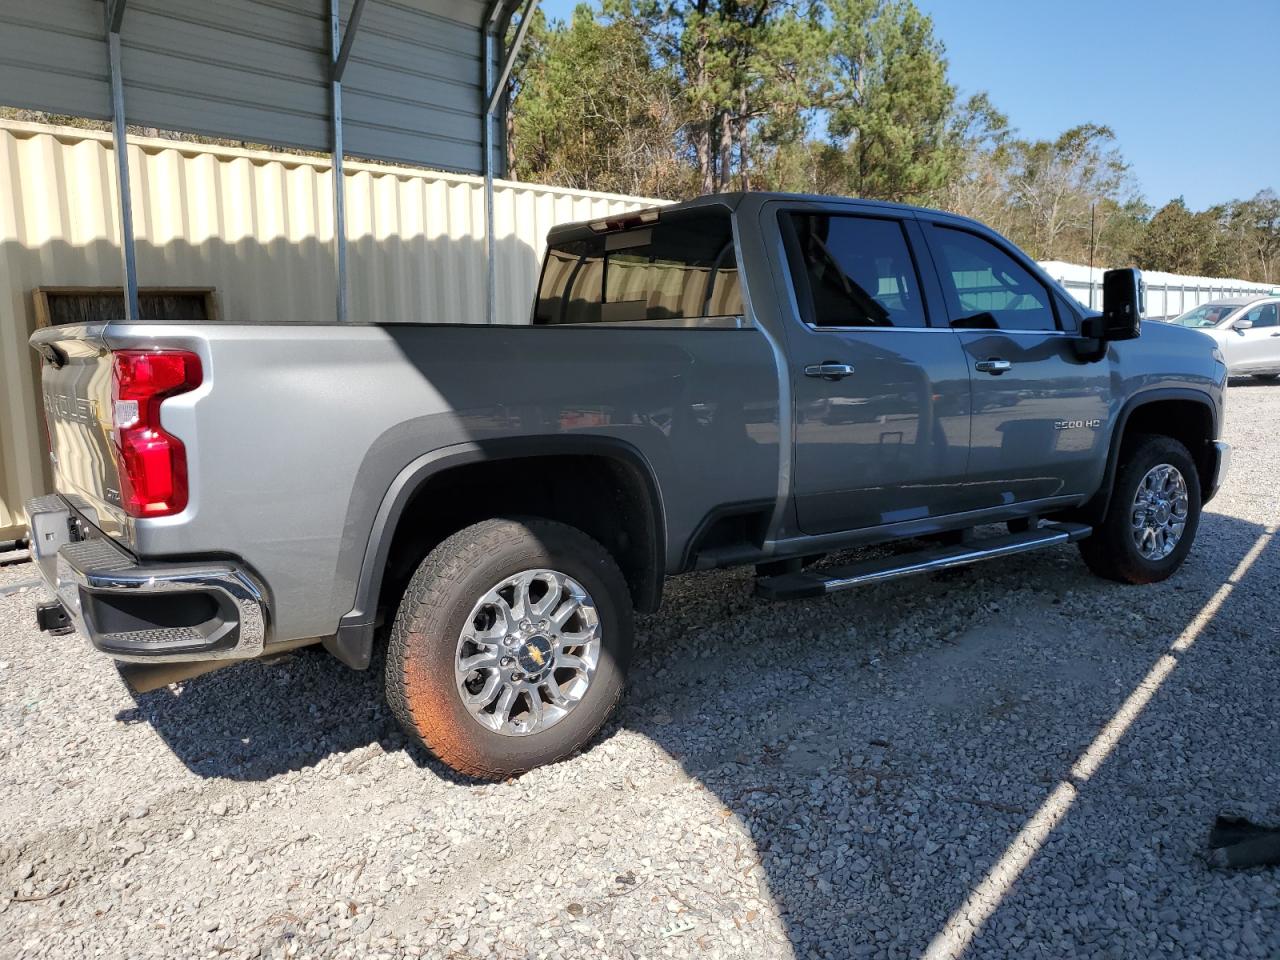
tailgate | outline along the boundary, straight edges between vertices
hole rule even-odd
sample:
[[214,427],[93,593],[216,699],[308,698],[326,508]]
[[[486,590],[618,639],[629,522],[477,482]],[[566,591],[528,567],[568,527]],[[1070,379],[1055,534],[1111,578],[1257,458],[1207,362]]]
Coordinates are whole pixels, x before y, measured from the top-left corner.
[[37,331],[30,340],[32,347],[43,357],[41,383],[55,489],[85,513],[109,536],[124,538],[127,534],[126,516],[120,505],[120,481],[113,449],[112,424],[112,355],[102,339],[103,324],[52,327]]

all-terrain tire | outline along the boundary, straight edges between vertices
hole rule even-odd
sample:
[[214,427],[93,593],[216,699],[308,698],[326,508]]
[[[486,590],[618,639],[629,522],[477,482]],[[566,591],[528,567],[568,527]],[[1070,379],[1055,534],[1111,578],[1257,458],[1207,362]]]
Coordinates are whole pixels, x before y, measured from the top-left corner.
[[[478,779],[501,780],[565,758],[589,743],[610,715],[621,696],[634,640],[631,600],[625,579],[609,552],[582,531],[562,523],[532,518],[489,519],[460,530],[433,549],[421,563],[405,591],[390,634],[385,667],[385,690],[388,703],[405,732],[455,771]],[[563,719],[548,728],[522,736],[505,735],[486,728],[464,705],[454,676],[459,637],[476,603],[486,592],[509,576],[532,569],[554,569],[574,579],[590,594],[599,616],[601,648],[596,670],[584,694]]]
[[[1201,491],[1197,469],[1186,447],[1179,440],[1159,435],[1140,435],[1127,444],[1122,453],[1106,515],[1093,534],[1077,544],[1083,559],[1094,573],[1104,578],[1131,584],[1144,584],[1162,581],[1172,575],[1181,565],[1192,546],[1198,528],[1201,512]],[[1135,498],[1139,486],[1150,470],[1161,464],[1171,465],[1181,473],[1186,487],[1188,507],[1183,533],[1168,556],[1158,559],[1150,559],[1143,555],[1134,540],[1132,522]]]

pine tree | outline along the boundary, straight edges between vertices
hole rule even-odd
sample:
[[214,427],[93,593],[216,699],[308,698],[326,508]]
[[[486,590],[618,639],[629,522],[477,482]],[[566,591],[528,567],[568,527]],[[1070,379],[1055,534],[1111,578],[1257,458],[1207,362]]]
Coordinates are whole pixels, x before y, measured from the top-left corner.
[[987,222],[1037,258],[1086,262],[1094,245],[1095,263],[1280,282],[1280,200],[1272,190],[1195,213],[1179,199],[1154,214],[1139,194],[1109,127],[1083,123],[1049,139],[1021,139],[983,92],[961,99],[949,79],[944,46],[913,0],[603,0],[599,8],[581,4],[566,23],[547,23],[538,12],[512,90],[508,143],[512,171],[520,179],[675,199],[724,190],[767,189],[836,194],[937,205]]
[[519,178],[580,188],[653,196],[680,196],[690,187],[687,170],[678,161],[670,145],[677,138],[681,120],[678,89],[670,72],[652,61],[648,46],[634,24],[626,21],[601,22],[587,5],[580,5],[567,25],[548,25],[541,18],[530,27],[529,52],[511,111],[513,172]]
[[956,103],[956,90],[948,81],[944,46],[934,35],[932,21],[909,0],[832,0],[830,37],[833,71],[830,130],[838,144],[843,145],[848,191],[863,197],[909,202],[928,202],[938,197],[959,172],[960,160],[953,148],[948,129]]

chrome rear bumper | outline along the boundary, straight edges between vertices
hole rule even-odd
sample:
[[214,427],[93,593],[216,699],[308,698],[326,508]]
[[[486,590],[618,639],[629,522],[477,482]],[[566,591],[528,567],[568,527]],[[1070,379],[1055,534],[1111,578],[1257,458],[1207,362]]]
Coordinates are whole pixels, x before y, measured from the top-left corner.
[[262,653],[266,630],[266,607],[263,590],[252,576],[234,563],[218,561],[158,564],[141,562],[90,525],[82,523],[63,498],[51,495],[26,502],[26,510],[31,536],[31,553],[47,586],[64,608],[71,622],[96,648],[118,660],[134,662],[196,661],[252,658]]

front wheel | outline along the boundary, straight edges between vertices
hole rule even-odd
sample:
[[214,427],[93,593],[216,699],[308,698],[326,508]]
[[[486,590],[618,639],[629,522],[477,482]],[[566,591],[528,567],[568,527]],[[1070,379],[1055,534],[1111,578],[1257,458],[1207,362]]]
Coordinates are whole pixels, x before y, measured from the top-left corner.
[[1168,578],[1180,567],[1193,543],[1201,514],[1201,492],[1197,470],[1186,447],[1175,439],[1162,436],[1142,436],[1129,445],[1118,470],[1106,516],[1092,535],[1078,544],[1082,557],[1094,573],[1111,580],[1136,584],[1154,583]]
[[567,757],[591,740],[619,701],[631,652],[633,631],[630,598],[625,580],[610,554],[592,538],[567,525],[539,519],[493,519],[463,529],[430,552],[412,578],[396,616],[389,642],[385,677],[387,701],[406,732],[454,770],[480,779],[504,779]]

